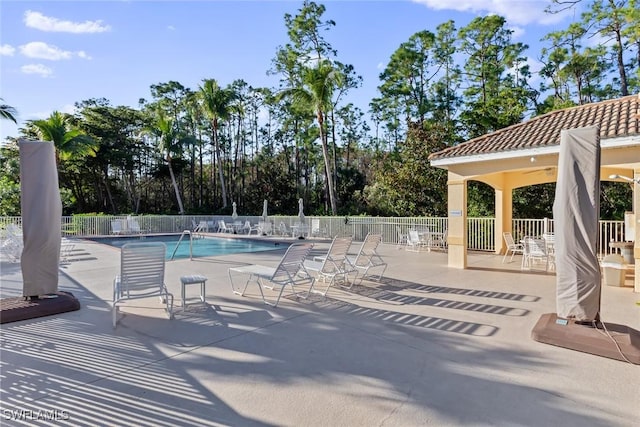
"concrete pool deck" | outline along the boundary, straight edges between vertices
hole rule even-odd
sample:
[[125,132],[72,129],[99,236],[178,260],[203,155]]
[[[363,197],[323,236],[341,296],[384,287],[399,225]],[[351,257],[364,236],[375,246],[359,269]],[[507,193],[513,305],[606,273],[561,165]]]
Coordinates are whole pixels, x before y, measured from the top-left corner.
[[[469,254],[469,270],[448,269],[446,254],[439,252],[412,253],[383,244],[379,251],[389,265],[381,283],[366,281],[349,291],[333,287],[326,298],[315,296],[303,301],[283,297],[277,309],[263,304],[256,287],[250,287],[245,298],[232,294],[226,269],[243,264],[275,265],[285,250],[171,261],[166,264],[166,283],[178,302],[181,274],[201,274],[207,277],[207,305],[192,304],[169,321],[156,298],[126,303],[117,330],[111,327],[112,280],[119,270],[119,250],[99,243],[76,243],[66,262],[61,265],[60,290],[72,292],[82,303],[79,311],[2,325],[0,393],[3,425],[43,425],[47,416],[57,425],[214,426],[352,426],[475,425],[542,426],[633,426],[640,417],[640,366],[543,344],[531,340],[531,330],[542,314],[555,311],[555,275],[520,271],[517,261],[501,265],[501,255]],[[640,329],[640,297],[631,287],[602,287],[602,320]],[[21,295],[20,264],[2,262],[0,297]],[[328,249],[328,241],[314,241],[316,255]]]

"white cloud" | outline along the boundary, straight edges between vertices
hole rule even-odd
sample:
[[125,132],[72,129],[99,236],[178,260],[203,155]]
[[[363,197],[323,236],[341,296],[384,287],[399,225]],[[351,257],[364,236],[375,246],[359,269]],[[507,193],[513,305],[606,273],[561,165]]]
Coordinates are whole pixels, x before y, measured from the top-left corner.
[[386,65],[382,62],[379,62],[377,65],[377,69],[380,70],[384,70],[385,66]]
[[461,12],[468,12],[478,14],[496,14],[505,17],[510,24],[527,25],[525,24],[538,23],[547,25],[561,21],[567,16],[573,13],[570,9],[561,13],[553,14],[545,13],[545,8],[550,4],[550,0],[458,0],[454,1],[448,0],[412,0],[416,3],[423,4],[429,8],[436,10],[453,10]]
[[59,109],[57,110],[63,113],[72,114],[74,114],[76,109],[74,104],[65,104]]
[[521,38],[525,33],[525,32],[524,28],[515,26],[510,28],[509,28],[512,32],[512,38],[516,40]]
[[86,33],[99,33],[109,31],[111,29],[109,25],[103,25],[101,20],[94,21],[76,22],[61,20],[57,18],[49,17],[44,15],[39,12],[29,10],[25,12],[24,18],[25,26],[48,32]]
[[72,52],[62,50],[55,46],[47,44],[43,42],[31,42],[24,45],[20,46],[20,50],[23,55],[32,58],[36,58],[52,60],[70,59],[72,56]]
[[53,71],[52,69],[42,64],[29,64],[21,67],[21,71],[26,74],[36,74],[46,78],[52,75]]
[[25,56],[31,58],[45,59],[54,61],[58,60],[71,59],[74,55],[84,59],[92,59],[84,51],[72,52],[63,50],[53,45],[49,45],[43,42],[31,42],[19,47],[21,53]]
[[13,46],[6,44],[2,45],[0,45],[0,56],[13,56],[15,49]]
[[93,59],[91,57],[83,51],[78,51],[77,54],[78,57],[89,60]]
[[41,120],[46,119],[51,116],[54,111],[57,111],[63,113],[74,114],[76,110],[74,104],[64,104],[64,105],[52,109],[48,111],[43,110],[29,113],[25,116],[25,120]]
[[170,25],[166,27],[168,28],[167,29],[172,31],[176,29],[175,26],[171,25]]

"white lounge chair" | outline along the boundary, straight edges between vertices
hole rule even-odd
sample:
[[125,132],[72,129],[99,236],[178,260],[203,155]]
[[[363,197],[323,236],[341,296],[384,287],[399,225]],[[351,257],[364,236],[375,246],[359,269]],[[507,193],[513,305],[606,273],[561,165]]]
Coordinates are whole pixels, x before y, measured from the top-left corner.
[[111,223],[111,233],[117,235],[124,234],[125,232],[125,228],[127,227],[123,227],[123,220],[112,220]]
[[[295,289],[294,285],[310,283],[307,297],[311,291],[315,280],[304,267],[304,261],[312,249],[313,245],[309,243],[300,244],[294,244],[289,247],[279,263],[276,267],[270,267],[257,264],[237,267],[232,267],[228,269],[228,273],[231,286],[234,293],[243,296],[249,284],[253,282],[257,284],[261,294],[264,303],[276,307],[282,295],[284,289],[288,284],[296,296],[299,296]],[[280,286],[280,291],[274,304],[265,299],[263,288],[270,286]],[[233,282],[233,273],[248,275],[248,278],[242,291],[237,290]]]
[[356,256],[348,256],[347,258],[351,265],[359,272],[361,272],[359,284],[368,273],[370,269],[381,269],[381,270],[376,280],[380,280],[387,267],[387,263],[383,260],[377,252],[377,248],[382,240],[382,235],[369,233],[365,238]]
[[208,225],[207,221],[201,221],[197,224],[195,220],[192,220],[192,232],[196,233],[200,233],[208,231]]
[[137,219],[131,216],[127,217],[127,226],[128,230],[130,233],[134,233],[141,234],[142,230],[139,223]]
[[75,245],[72,241],[68,239],[63,237],[61,240],[60,257],[60,262],[68,262],[70,257],[71,256],[74,249]]
[[229,225],[226,224],[224,220],[220,220],[218,223],[218,232],[227,233],[234,233],[235,231],[233,226]]
[[515,242],[511,232],[503,232],[503,237],[505,241],[506,247],[505,254],[501,262],[504,263],[510,251],[511,251],[511,255],[510,262],[512,262],[515,254],[517,253],[522,255],[524,250],[523,244]]
[[349,282],[348,277],[350,273],[357,273],[357,270],[351,265],[347,259],[347,254],[352,242],[352,237],[335,237],[332,242],[325,257],[317,257],[313,260],[305,260],[304,265],[308,271],[312,271],[316,273],[316,282],[321,281],[328,284],[324,291],[320,291],[313,289],[311,291],[325,296],[332,284],[337,283],[340,278],[344,286],[350,288],[352,285],[347,286]]
[[114,329],[117,324],[119,306],[123,301],[158,296],[166,306],[166,310],[170,319],[173,317],[173,295],[169,293],[164,282],[166,247],[163,242],[146,242],[142,243],[127,243],[121,247],[121,257],[120,274],[115,277],[113,284],[113,301],[112,312]]
[[260,228],[258,224],[254,225],[251,225],[250,221],[248,220],[246,221],[245,222],[244,229],[247,233],[247,235],[251,235],[252,232],[255,232],[257,236],[258,235],[260,234]]

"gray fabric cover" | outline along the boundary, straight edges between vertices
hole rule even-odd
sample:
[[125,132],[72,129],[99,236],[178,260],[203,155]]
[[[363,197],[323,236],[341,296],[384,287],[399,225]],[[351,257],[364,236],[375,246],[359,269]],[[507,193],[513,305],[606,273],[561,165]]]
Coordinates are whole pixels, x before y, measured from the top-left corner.
[[301,197],[298,202],[299,204],[299,209],[298,220],[300,224],[304,224],[305,222],[304,208],[303,204],[303,200]]
[[268,221],[267,208],[268,203],[266,199],[265,199],[263,203],[263,211],[261,219],[261,221],[266,222]]
[[558,164],[558,175],[553,209],[554,221],[557,291],[557,316],[563,318],[571,318],[581,321],[590,321],[596,319],[600,309],[600,293],[601,279],[597,253],[600,182],[600,151],[599,130],[596,126],[562,131]]
[[61,225],[62,205],[58,185],[58,178],[54,146],[51,142],[19,140],[20,163],[22,224],[24,247],[21,258],[21,265],[23,280],[23,296],[34,296],[58,292],[58,270],[61,241]]

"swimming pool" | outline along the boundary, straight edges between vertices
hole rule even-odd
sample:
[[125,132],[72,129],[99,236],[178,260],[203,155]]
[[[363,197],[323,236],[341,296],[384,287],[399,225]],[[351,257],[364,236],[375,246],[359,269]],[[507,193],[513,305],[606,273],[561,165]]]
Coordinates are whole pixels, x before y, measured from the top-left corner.
[[[244,239],[209,237],[193,238],[193,257],[215,256],[239,253],[256,252],[281,249],[282,245],[276,242],[266,242]],[[181,235],[164,235],[160,236],[124,237],[103,237],[86,239],[116,247],[122,247],[125,243],[140,242],[162,242],[166,244],[167,248],[166,259],[169,260],[175,249],[174,259],[189,258],[190,254],[189,243],[189,239],[186,235],[175,250]]]

